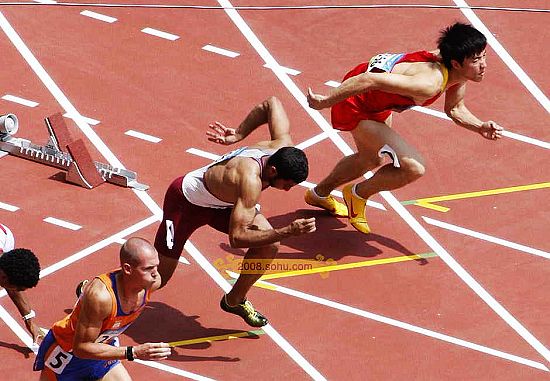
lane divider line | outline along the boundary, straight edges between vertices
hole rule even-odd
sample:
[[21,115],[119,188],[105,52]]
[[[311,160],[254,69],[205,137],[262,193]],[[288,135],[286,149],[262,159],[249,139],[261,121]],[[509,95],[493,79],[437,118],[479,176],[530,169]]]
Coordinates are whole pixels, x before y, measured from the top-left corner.
[[147,27],[143,29],[142,28],[141,32],[154,36],[172,41],[174,41],[180,38],[179,36],[169,33],[152,28],[148,27]]
[[228,57],[233,58],[240,56],[240,53],[239,53],[225,49],[208,44],[202,47],[202,49],[206,51],[207,51],[221,55]]
[[15,103],[16,103],[29,107],[33,107],[33,108],[39,105],[39,103],[9,94],[5,94],[7,95],[2,96],[2,99]]
[[[263,281],[257,281],[254,286],[278,292],[315,303],[382,323],[450,343],[511,361],[548,372],[549,370],[544,364],[485,346],[427,329],[407,323],[353,307],[337,302],[286,287]],[[228,272],[233,278],[238,277],[238,273]]]
[[48,217],[44,219],[43,220],[43,221],[48,223],[68,229],[75,231],[79,230],[83,227],[82,226],[63,220],[56,218],[52,217]]
[[125,136],[126,135],[143,140],[154,143],[159,143],[163,139],[150,135],[133,130],[129,130],[125,132]]
[[86,10],[83,11],[79,13],[82,15],[93,19],[109,23],[113,23],[117,21],[117,18],[112,17],[98,13],[92,11]]
[[550,253],[545,251],[533,248],[506,240],[492,236],[455,225],[427,217],[422,217],[425,222],[431,225],[436,226],[451,231],[476,238],[500,245],[506,247],[542,257],[546,259],[550,259]]

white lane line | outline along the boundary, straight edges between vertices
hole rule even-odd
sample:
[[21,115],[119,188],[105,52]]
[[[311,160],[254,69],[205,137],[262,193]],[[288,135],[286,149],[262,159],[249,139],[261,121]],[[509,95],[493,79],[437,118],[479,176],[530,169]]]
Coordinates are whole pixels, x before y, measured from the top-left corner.
[[123,238],[115,238],[117,239],[113,239],[113,242],[118,244],[123,245],[125,244],[127,240]]
[[2,97],[2,99],[23,105],[29,107],[35,107],[39,105],[39,103],[29,100],[15,96],[13,95],[7,94]]
[[[379,193],[398,214],[432,249],[469,287],[509,325],[548,361],[550,361],[550,351],[499,303],[470,275],[454,259],[400,203],[390,192],[384,191]],[[303,108],[319,126],[323,131],[327,133],[336,146],[346,155],[353,154],[353,151],[341,137],[336,134],[330,125],[318,111],[309,108],[306,98],[302,92],[284,71],[280,69],[275,59],[242,18],[235,9],[225,9],[226,12],[252,46],[262,58],[270,66],[277,77]],[[231,3],[226,0],[218,0],[221,6],[232,7]]]
[[[204,151],[195,148],[191,148],[185,152],[213,160],[217,160],[220,156]],[[380,203],[369,200],[367,200],[367,205],[378,209],[386,211],[386,208]],[[311,189],[317,185],[308,181],[304,181],[297,185]],[[333,195],[340,198],[343,198],[342,191],[335,190],[330,193]],[[327,136],[324,132],[323,134],[316,135],[318,136],[322,135]],[[298,147],[299,145],[295,146]]]
[[180,38],[179,36],[169,33],[148,27],[141,30],[144,33],[158,37],[172,41],[174,41]]
[[135,362],[150,367],[167,372],[173,374],[185,377],[192,380],[203,381],[215,381],[214,379],[203,376],[187,371],[158,362],[151,361],[147,361],[136,359]]
[[539,256],[550,260],[550,253],[523,245],[519,244],[499,238],[475,231],[455,225],[454,225],[427,217],[422,217],[426,223],[435,226],[458,233],[476,238],[510,248],[527,253]]
[[125,132],[125,136],[126,135],[140,139],[154,143],[158,143],[163,140],[157,137],[139,132],[133,130],[129,130]]
[[236,52],[221,48],[208,44],[202,47],[202,49],[206,51],[212,52],[218,54],[232,58],[238,57],[241,54]]
[[59,226],[64,228],[69,229],[74,231],[79,230],[83,227],[82,226],[66,221],[52,217],[48,217],[44,219],[43,220],[43,221],[51,224]]
[[183,264],[190,265],[190,262],[184,257],[180,256],[178,260],[179,262]]
[[[550,143],[515,133],[505,130],[503,131],[503,136],[516,140],[543,148],[550,149]],[[443,119],[450,121],[452,120],[444,113],[433,109],[420,106],[413,106],[412,110],[423,113]]]
[[7,211],[14,212],[20,209],[20,208],[6,203],[0,202],[0,209],[2,209]]
[[80,12],[81,15],[98,20],[109,23],[113,23],[117,21],[117,18],[112,17],[98,13],[91,11],[87,10],[83,10],[85,11]]
[[[32,338],[26,330],[7,312],[3,306],[0,306],[0,317],[4,322],[16,335],[23,343],[25,345],[29,348],[35,353],[37,353],[38,348],[35,344],[34,346]],[[5,292],[4,290],[1,291]]]
[[550,114],[550,101],[546,96],[529,77],[525,72],[515,61],[506,50],[477,16],[471,9],[465,9],[470,7],[464,0],[453,0],[457,6],[461,7],[461,11],[474,27],[484,34],[487,39],[488,43],[526,88],[545,109]]
[[186,150],[186,152],[194,155],[206,158],[212,160],[216,160],[221,156],[212,153],[197,149],[193,148],[190,148]]
[[324,84],[330,87],[336,88],[340,86],[341,84],[341,83],[336,81],[330,80],[324,83]]
[[[315,380],[326,380],[302,355],[269,324],[262,328],[266,334],[270,336],[274,342],[278,345],[296,362]],[[187,241],[184,248],[199,265],[215,282],[225,293],[229,292],[232,287],[203,255],[199,251],[190,241]]]
[[550,149],[550,142],[547,142],[532,138],[522,135],[505,130],[502,135],[519,141],[520,141],[547,149]]
[[327,134],[323,132],[321,132],[321,133],[311,138],[306,140],[303,142],[296,145],[296,149],[297,148],[304,150],[309,147],[312,146],[317,143],[328,138]]
[[58,3],[54,0],[32,0],[38,3],[45,4],[56,4]]
[[76,118],[82,118],[87,124],[92,125],[94,126],[99,124],[100,122],[100,121],[90,118],[79,115],[74,116],[69,114],[70,113],[64,113],[63,116],[70,119],[76,120]]
[[[279,65],[280,69],[284,71],[286,74],[294,76],[299,75],[301,72],[297,70]],[[263,65],[265,67],[273,70],[274,67],[273,64],[269,64],[267,63]]]
[[[316,303],[345,312],[349,313],[392,326],[423,335],[477,351],[505,359],[545,371],[550,371],[544,364],[527,359],[511,354],[451,336],[417,326],[388,317],[363,310],[330,300],[309,294],[286,287],[280,286],[270,282],[264,281],[259,281],[254,284],[259,287],[266,286],[267,289],[272,290],[301,299]],[[236,279],[238,274],[225,270],[229,275]]]

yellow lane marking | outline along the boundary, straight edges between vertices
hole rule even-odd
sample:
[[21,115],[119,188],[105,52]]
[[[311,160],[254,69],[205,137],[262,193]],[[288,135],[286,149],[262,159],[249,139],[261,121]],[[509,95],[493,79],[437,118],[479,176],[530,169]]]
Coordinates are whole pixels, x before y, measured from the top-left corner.
[[437,202],[462,199],[479,197],[509,193],[523,191],[550,188],[550,182],[545,182],[543,183],[539,183],[527,185],[493,189],[489,190],[473,192],[453,194],[449,195],[426,198],[419,199],[403,203],[408,204],[412,203],[415,205],[439,211],[446,212],[450,210],[450,208],[445,207],[433,204]]
[[170,347],[182,346],[195,344],[200,343],[218,341],[229,340],[239,338],[252,336],[256,336],[264,334],[264,331],[260,329],[261,330],[247,331],[237,332],[229,334],[216,336],[206,337],[186,340],[170,342],[168,343]]
[[312,274],[326,272],[350,269],[355,268],[372,266],[384,264],[395,263],[414,260],[438,256],[433,252],[425,253],[381,259],[364,261],[337,265],[333,265],[311,269],[305,270],[300,270],[284,272],[280,273],[268,274],[261,277],[260,280],[265,280]]

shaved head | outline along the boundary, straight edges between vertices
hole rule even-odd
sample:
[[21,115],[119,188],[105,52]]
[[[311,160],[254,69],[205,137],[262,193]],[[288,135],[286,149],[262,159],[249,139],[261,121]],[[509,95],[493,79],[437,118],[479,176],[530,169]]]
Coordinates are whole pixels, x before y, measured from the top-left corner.
[[156,255],[156,251],[152,244],[148,241],[142,238],[136,237],[130,237],[124,244],[121,248],[120,253],[120,260],[121,264],[126,263],[130,264],[132,267],[136,266],[146,258],[150,257],[152,255]]

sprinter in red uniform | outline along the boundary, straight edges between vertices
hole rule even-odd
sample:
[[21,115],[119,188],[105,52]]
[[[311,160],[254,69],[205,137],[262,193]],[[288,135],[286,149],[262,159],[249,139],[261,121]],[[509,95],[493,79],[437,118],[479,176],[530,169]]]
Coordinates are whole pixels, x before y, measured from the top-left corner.
[[170,355],[171,349],[167,343],[148,343],[135,346],[119,347],[118,336],[128,328],[140,315],[149,299],[150,293],[159,288],[161,279],[157,269],[159,261],[157,252],[149,242],[140,238],[130,238],[122,247],[120,253],[121,269],[100,275],[86,285],[71,314],[54,324],[42,342],[34,366],[34,371],[41,371],[40,380],[110,380],[125,381],[132,379],[120,361],[126,359],[131,361],[137,358],[147,360],[161,360]]
[[[309,88],[307,97],[310,107],[318,110],[331,107],[331,119],[333,128],[351,132],[357,147],[357,152],[340,160],[330,174],[314,188],[306,192],[305,200],[308,204],[326,209],[336,216],[348,216],[353,227],[364,233],[370,232],[365,216],[366,199],[380,191],[397,189],[420,178],[425,172],[424,162],[420,154],[411,146],[392,128],[392,111],[401,112],[415,105],[426,106],[432,103],[445,91],[445,113],[459,126],[478,133],[486,139],[495,140],[501,137],[503,129],[493,121],[483,122],[471,113],[463,103],[467,81],[481,82],[486,71],[486,37],[469,24],[456,23],[441,32],[437,50],[432,52],[422,51],[405,54],[379,54],[366,63],[360,64],[346,75],[341,85],[331,91],[326,96],[313,93]],[[380,166],[372,177],[357,184],[349,184],[343,188],[344,205],[329,195],[334,189],[355,179]],[[382,166],[384,155],[388,155],[393,162]]]

